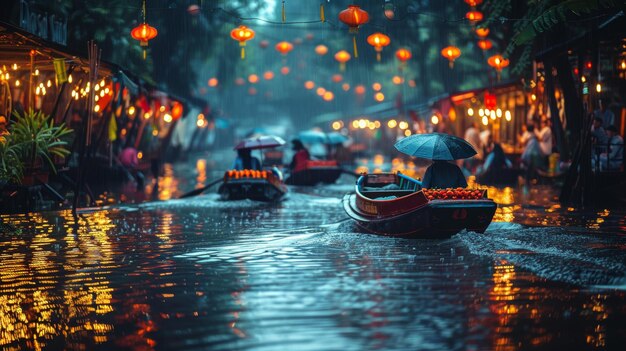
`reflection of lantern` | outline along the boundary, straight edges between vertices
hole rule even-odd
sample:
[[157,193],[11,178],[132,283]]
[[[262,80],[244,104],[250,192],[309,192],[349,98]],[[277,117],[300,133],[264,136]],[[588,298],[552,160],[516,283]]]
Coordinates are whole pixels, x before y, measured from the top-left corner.
[[454,46],[449,46],[441,50],[442,57],[443,56],[449,60],[449,64],[450,68],[453,68],[454,60],[459,57],[461,53],[460,49]]
[[340,70],[343,71],[345,70],[345,63],[351,59],[351,55],[346,51],[344,50],[340,50],[342,51],[337,52],[334,57],[340,64]]
[[315,47],[315,50],[316,54],[320,55],[324,55],[328,52],[328,48],[324,45],[319,45]]
[[471,11],[467,12],[465,17],[471,22],[474,23],[482,20],[484,16],[483,16],[482,12],[478,11]]
[[400,69],[401,69],[406,65],[406,61],[410,59],[412,56],[411,52],[408,49],[402,48],[396,51],[396,58],[401,62],[400,65]]
[[485,38],[489,33],[490,32],[488,28],[476,28],[475,31],[476,35],[482,38]]
[[[349,26],[349,33],[357,34],[359,26],[368,22],[369,20],[369,14],[365,11],[360,9],[360,7],[356,5],[349,5],[348,8],[340,12],[339,16],[339,20]],[[353,36],[353,40],[354,56],[358,58],[358,53],[357,49],[355,36]]]
[[475,6],[479,5],[484,1],[482,0],[463,0],[470,6]]
[[156,37],[158,33],[156,28],[151,26],[146,23],[146,5],[144,0],[143,3],[142,13],[143,15],[143,23],[131,30],[131,37],[139,41],[142,48],[143,46],[143,55],[144,61],[146,58],[146,48],[148,45],[148,41]]
[[375,49],[377,53],[377,61],[381,61],[381,54],[380,54],[383,48],[384,47],[390,44],[390,38],[386,35],[378,32],[368,36],[367,41],[370,45],[374,46]]
[[492,49],[492,43],[489,39],[485,39],[483,40],[479,40],[477,44],[483,50],[489,50],[491,47]]
[[293,51],[293,46],[291,43],[284,41],[283,41],[276,44],[275,49],[283,55],[287,55],[292,49]]
[[231,37],[235,40],[239,41],[241,48],[241,59],[245,59],[245,51],[246,41],[250,40],[255,37],[255,32],[247,27],[243,25],[231,30]]

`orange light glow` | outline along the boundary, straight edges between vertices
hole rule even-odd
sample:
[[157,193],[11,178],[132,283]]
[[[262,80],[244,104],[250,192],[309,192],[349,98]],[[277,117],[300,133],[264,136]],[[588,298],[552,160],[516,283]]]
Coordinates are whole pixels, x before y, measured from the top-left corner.
[[293,44],[290,43],[286,41],[283,41],[276,44],[275,49],[283,55],[287,55],[289,52],[293,50]]
[[351,33],[357,32],[360,25],[367,23],[369,20],[369,14],[356,5],[349,5],[348,8],[340,12],[339,16],[339,20],[349,26],[349,29]]
[[375,91],[380,91],[382,88],[381,84],[377,82],[376,82],[372,84],[372,89]]
[[248,76],[248,81],[253,84],[257,83],[259,81],[259,77],[255,74],[252,74]]
[[218,83],[218,79],[213,77],[208,80],[208,86],[212,87],[216,87],[217,86],[219,82]]
[[304,87],[309,90],[313,89],[315,87],[315,83],[312,81],[307,81],[304,83]]
[[378,92],[374,95],[374,99],[379,102],[381,102],[385,100],[385,97],[383,93],[382,92]]
[[449,46],[442,49],[441,54],[441,55],[449,60],[450,69],[451,67],[452,69],[455,59],[457,59],[461,54],[461,53],[460,49],[454,46]]
[[322,87],[318,87],[316,90],[317,95],[322,96],[326,93],[326,89]]
[[365,90],[366,90],[364,86],[362,85],[358,85],[354,88],[354,92],[358,95],[362,95],[365,94]]
[[323,95],[323,99],[326,101],[332,101],[334,98],[334,94],[332,92],[328,91],[326,91]]
[[412,52],[405,48],[402,48],[396,51],[396,58],[403,63],[410,59],[412,56]]
[[282,75],[286,75],[290,73],[290,68],[286,66],[282,66],[284,67],[281,67],[280,71]]
[[392,79],[392,83],[396,85],[399,85],[403,83],[404,81],[404,79],[402,77],[398,76],[393,76]]
[[489,39],[485,39],[483,40],[479,40],[477,43],[478,46],[483,50],[488,50],[492,48],[492,43]]
[[481,21],[484,17],[481,11],[470,11],[468,12],[467,12],[465,17],[470,21],[472,22],[476,22]]
[[327,54],[329,48],[324,45],[319,45],[315,47],[315,50],[316,54],[320,55],[324,55]]
[[263,76],[265,80],[272,80],[274,77],[274,73],[271,71],[268,71],[264,72]]
[[490,31],[489,28],[476,28],[475,31],[476,35],[482,38],[486,38]]

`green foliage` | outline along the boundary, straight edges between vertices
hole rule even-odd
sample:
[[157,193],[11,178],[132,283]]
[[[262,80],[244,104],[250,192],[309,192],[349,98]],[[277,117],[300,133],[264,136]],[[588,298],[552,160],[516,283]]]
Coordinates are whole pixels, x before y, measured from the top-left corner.
[[24,166],[20,159],[20,147],[10,142],[7,137],[0,137],[0,181],[6,181],[12,183],[20,183],[24,170]]
[[52,171],[56,171],[54,163],[52,159],[54,156],[63,157],[67,156],[70,152],[66,147],[68,144],[67,140],[73,131],[63,124],[55,126],[53,121],[40,111],[35,112],[31,110],[21,115],[14,110],[15,121],[9,127],[10,134],[7,137],[7,147],[18,156],[20,163],[25,167],[34,168],[38,159],[45,160]]

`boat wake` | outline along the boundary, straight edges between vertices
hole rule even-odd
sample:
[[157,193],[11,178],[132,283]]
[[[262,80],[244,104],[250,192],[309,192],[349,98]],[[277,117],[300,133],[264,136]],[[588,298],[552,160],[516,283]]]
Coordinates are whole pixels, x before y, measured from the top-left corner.
[[527,227],[517,224],[493,222],[484,235],[465,231],[456,235],[469,249],[472,254],[506,261],[546,279],[582,286],[591,289],[626,289],[626,251],[620,237],[614,234],[590,231],[589,229],[568,227]]

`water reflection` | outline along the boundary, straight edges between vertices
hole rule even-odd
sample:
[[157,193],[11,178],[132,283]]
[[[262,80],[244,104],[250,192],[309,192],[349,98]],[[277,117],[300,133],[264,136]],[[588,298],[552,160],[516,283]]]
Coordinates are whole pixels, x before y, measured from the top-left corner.
[[[623,243],[624,214],[617,209],[586,211],[559,207],[548,189],[489,188],[490,195],[499,203],[498,219],[484,235],[465,231],[447,240],[406,240],[359,233],[340,208],[340,197],[354,185],[352,177],[341,184],[320,188],[292,187],[288,199],[275,205],[248,201],[226,202],[213,193],[189,199],[88,211],[75,218],[69,212],[0,216],[1,220],[22,230],[0,233],[0,347],[4,349],[161,350],[207,349],[238,350],[363,350],[367,349],[398,350],[420,349],[443,350],[614,349],[626,342],[626,266],[626,247]],[[545,220],[562,226],[532,228],[517,223],[537,224]],[[199,178],[203,163],[195,164]],[[202,180],[191,177],[193,188]],[[172,179],[170,196],[177,191]]]

